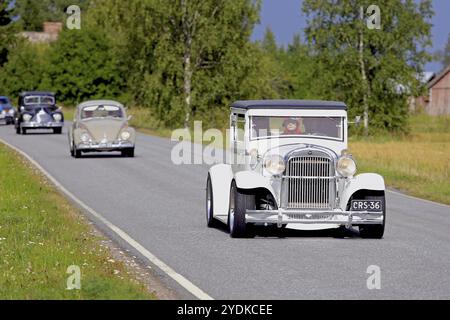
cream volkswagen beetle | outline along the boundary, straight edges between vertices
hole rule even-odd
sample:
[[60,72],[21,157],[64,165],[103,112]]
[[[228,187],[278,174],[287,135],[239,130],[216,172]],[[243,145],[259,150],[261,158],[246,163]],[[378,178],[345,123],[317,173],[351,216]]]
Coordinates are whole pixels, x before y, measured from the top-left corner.
[[227,224],[232,237],[247,237],[251,232],[250,225],[275,225],[281,228],[286,226],[304,230],[314,230],[357,226],[362,238],[383,238],[386,214],[385,197],[385,184],[382,176],[372,173],[356,174],[357,168],[355,160],[347,150],[347,108],[344,103],[328,101],[280,100],[263,100],[261,101],[238,101],[231,106],[230,127],[232,163],[214,165],[208,172],[206,191],[206,210],[207,226],[212,227],[219,221]]
[[71,155],[76,158],[81,157],[82,153],[93,152],[116,151],[120,151],[123,156],[130,157],[134,157],[135,143],[135,130],[128,125],[128,120],[124,106],[118,102],[109,100],[94,100],[84,102],[78,105],[75,111],[73,123],[69,130],[68,135]]

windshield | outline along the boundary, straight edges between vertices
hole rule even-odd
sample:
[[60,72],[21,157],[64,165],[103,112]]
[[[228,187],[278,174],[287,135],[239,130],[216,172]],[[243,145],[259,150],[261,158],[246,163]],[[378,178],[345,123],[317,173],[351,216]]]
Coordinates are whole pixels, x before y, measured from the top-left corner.
[[303,117],[259,116],[253,116],[251,119],[251,140],[256,139],[278,137],[291,137],[295,136],[320,137],[338,140],[343,140],[343,117]]
[[97,106],[87,106],[81,109],[80,118],[82,119],[99,118],[103,118],[107,117],[118,118],[118,119],[123,118],[123,113],[121,108],[117,106],[107,105],[101,105]]
[[3,105],[9,104],[9,101],[5,98],[0,98],[0,104]]
[[38,105],[42,104],[51,105],[55,104],[55,101],[54,97],[50,96],[29,96],[24,98],[24,104],[27,105]]

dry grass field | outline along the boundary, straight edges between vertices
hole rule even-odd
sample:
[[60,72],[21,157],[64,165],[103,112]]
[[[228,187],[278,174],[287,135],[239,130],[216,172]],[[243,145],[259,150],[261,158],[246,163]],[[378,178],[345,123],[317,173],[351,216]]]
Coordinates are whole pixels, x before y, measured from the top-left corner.
[[444,203],[450,204],[450,117],[431,117],[424,115],[413,115],[410,120],[411,131],[409,135],[399,136],[382,136],[366,138],[350,138],[349,148],[359,165],[359,172],[376,172],[382,174],[385,178],[387,185],[404,191],[412,195]]

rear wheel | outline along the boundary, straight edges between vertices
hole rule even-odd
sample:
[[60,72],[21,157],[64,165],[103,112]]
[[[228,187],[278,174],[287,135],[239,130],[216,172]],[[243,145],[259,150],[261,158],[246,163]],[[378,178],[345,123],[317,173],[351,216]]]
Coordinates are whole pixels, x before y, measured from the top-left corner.
[[23,136],[24,135],[26,135],[27,131],[27,129],[25,128],[21,128]]
[[206,188],[206,217],[207,225],[210,229],[217,226],[217,220],[214,219],[213,204],[213,193],[211,179],[209,172],[208,174]]
[[382,224],[372,225],[360,225],[359,227],[359,231],[360,235],[362,238],[371,239],[382,239],[384,234],[385,226],[386,214],[385,197],[384,195],[376,196],[375,196],[368,195],[364,197],[364,200],[381,200],[383,209],[383,222]]
[[234,180],[231,185],[230,196],[230,200],[228,220],[228,224],[231,237],[236,238],[242,238],[251,236],[249,225],[246,223],[245,219],[246,209],[253,210],[256,208],[255,203],[255,195],[248,195],[241,192],[238,189]]

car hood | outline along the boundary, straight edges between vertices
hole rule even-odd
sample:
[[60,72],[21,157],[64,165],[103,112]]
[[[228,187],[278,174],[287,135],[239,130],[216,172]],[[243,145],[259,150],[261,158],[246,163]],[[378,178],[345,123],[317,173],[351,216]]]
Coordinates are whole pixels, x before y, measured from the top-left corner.
[[99,142],[104,139],[111,141],[116,140],[121,129],[127,126],[127,122],[122,120],[102,119],[97,120],[89,120],[81,122],[81,127],[87,130],[89,134],[95,141]]

